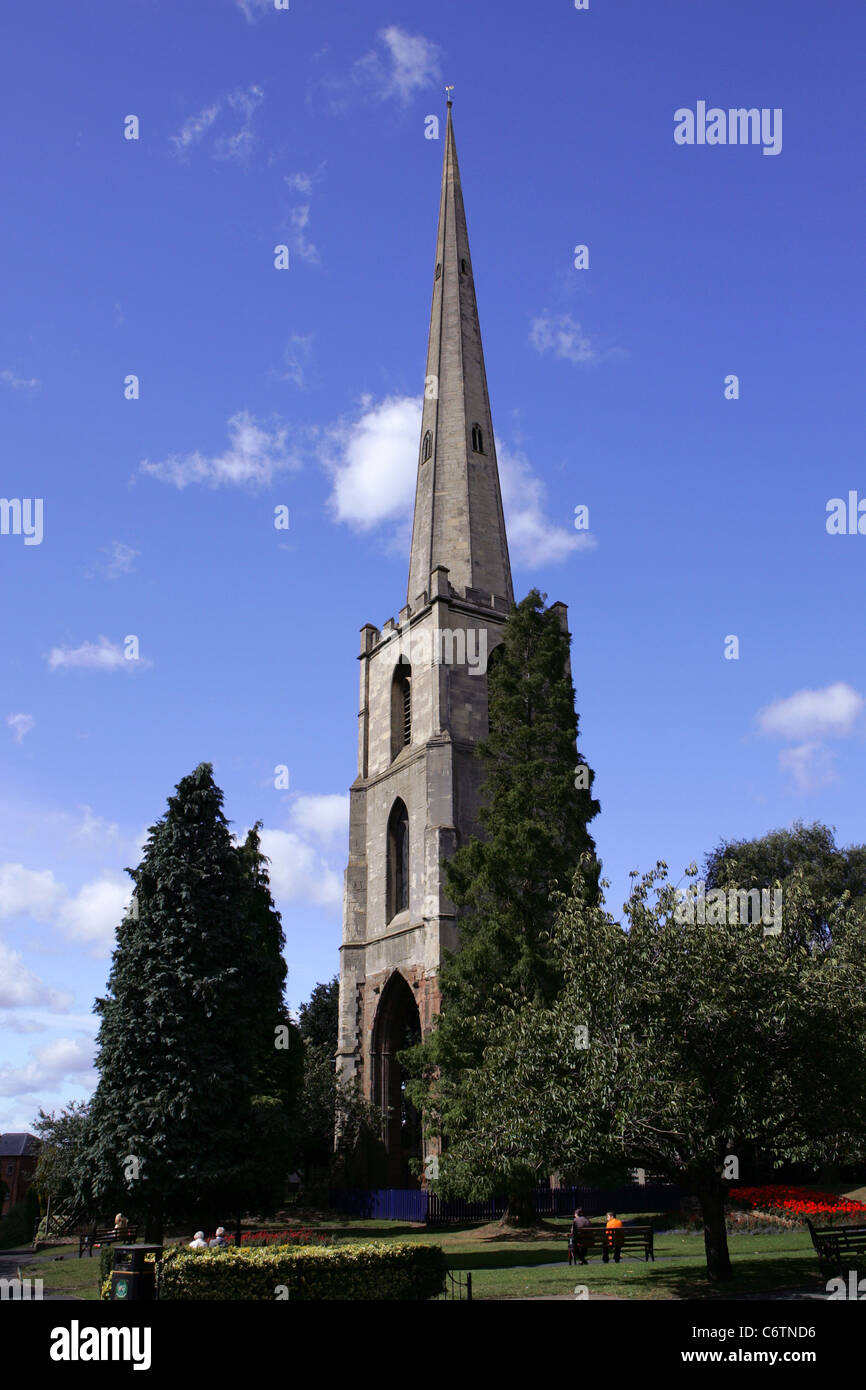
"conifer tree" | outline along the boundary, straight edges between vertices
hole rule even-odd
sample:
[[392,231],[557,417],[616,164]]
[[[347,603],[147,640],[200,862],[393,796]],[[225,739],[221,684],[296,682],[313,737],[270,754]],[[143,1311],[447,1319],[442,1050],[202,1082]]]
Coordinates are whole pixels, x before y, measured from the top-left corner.
[[[578,724],[569,658],[569,644],[556,607],[544,608],[544,597],[535,589],[508,615],[502,643],[488,669],[489,736],[476,747],[487,772],[483,786],[482,832],[445,862],[446,891],[459,910],[460,949],[445,956],[440,972],[442,1014],[429,1038],[402,1056],[412,1077],[409,1094],[451,1151],[444,1154],[439,1190],[445,1195],[465,1195],[468,1177],[455,1160],[461,1136],[473,1130],[471,1074],[480,1066],[501,992],[529,1003],[548,1003],[564,983],[548,939],[555,915],[552,893],[569,889],[577,865],[582,862],[589,898],[597,893],[599,868],[588,824],[600,808],[592,796],[593,773],[577,752]],[[539,1175],[513,1164],[500,1171],[493,1164],[484,1175],[489,1189],[499,1181],[508,1185],[510,1221],[531,1220],[531,1189]]]
[[[136,883],[132,909],[119,927],[106,996],[94,1005],[101,1018],[96,1064],[101,1077],[92,1101],[88,1148],[90,1205],[119,1203],[146,1218],[148,1239],[160,1240],[164,1219],[186,1219],[194,1210],[211,1222],[261,1199],[285,1177],[285,1110],[292,1094],[291,1066],[276,1048],[277,1028],[288,1024],[283,1003],[282,931],[270,895],[256,827],[243,847],[234,846],[210,764],[203,764],[179,783],[163,818],[151,827],[142,863],[130,873]],[[274,1143],[270,1153],[262,1153],[262,1132]]]

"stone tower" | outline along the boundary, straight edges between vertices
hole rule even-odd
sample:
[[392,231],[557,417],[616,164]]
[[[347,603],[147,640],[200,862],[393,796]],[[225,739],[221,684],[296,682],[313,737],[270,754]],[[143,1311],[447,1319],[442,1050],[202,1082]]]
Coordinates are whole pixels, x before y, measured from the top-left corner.
[[337,1065],[343,1077],[359,1076],[366,1096],[386,1111],[387,1183],[395,1187],[409,1184],[409,1159],[423,1155],[419,1117],[405,1101],[396,1052],[429,1031],[440,1000],[437,977],[442,950],[457,948],[456,910],[444,894],[441,863],[477,829],[482,768],[473,746],[488,734],[487,661],[500,640],[513,592],[467,227],[449,101],[445,143],[408,588],[405,606],[380,629],[368,623],[361,630],[358,775],[350,790],[350,847],[345,879]]

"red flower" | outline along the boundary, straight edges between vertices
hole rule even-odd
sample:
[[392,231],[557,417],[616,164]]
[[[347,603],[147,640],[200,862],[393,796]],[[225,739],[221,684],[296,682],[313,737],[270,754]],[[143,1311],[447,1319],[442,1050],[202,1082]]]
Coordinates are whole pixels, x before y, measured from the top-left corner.
[[816,1192],[790,1185],[766,1185],[761,1187],[737,1187],[730,1190],[730,1198],[734,1203],[754,1209],[758,1208],[774,1210],[801,1215],[852,1214],[866,1211],[866,1204],[826,1192]]

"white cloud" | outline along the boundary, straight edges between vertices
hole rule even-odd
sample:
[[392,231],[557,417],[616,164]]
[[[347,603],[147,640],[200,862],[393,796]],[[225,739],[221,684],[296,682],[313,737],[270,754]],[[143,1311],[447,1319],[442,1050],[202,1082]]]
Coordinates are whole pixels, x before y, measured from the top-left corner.
[[542,480],[534,474],[528,461],[522,454],[510,452],[500,440],[496,444],[509,548],[512,559],[529,568],[562,562],[576,551],[594,549],[596,545],[595,537],[589,532],[576,532],[550,522],[544,515],[546,488]]
[[757,718],[759,733],[797,742],[795,746],[780,750],[779,766],[789,774],[798,790],[806,792],[814,791],[837,780],[833,754],[822,741],[829,737],[845,738],[853,734],[864,707],[864,698],[845,682],[838,682],[817,690],[802,689],[791,696],[773,702],[759,711]]
[[360,418],[350,424],[341,424],[330,430],[321,458],[334,480],[329,503],[334,518],[362,531],[369,530],[388,520],[405,520],[414,500],[416,462],[421,419],[421,398],[389,397],[376,406],[369,396],[362,398]]
[[258,86],[252,85],[248,89],[235,91],[227,99],[229,107],[242,115],[241,125],[233,132],[219,135],[213,144],[213,156],[217,159],[244,163],[248,158],[255,142],[253,126],[255,113],[264,98],[264,93]]
[[214,123],[222,107],[218,102],[205,108],[195,116],[190,117],[185,121],[178,134],[169,138],[179,152],[184,152],[192,145],[198,143]]
[[88,845],[98,845],[103,848],[118,846],[120,842],[120,834],[118,825],[94,814],[91,808],[83,804],[79,809],[82,814],[80,822],[75,828],[74,833],[76,840]]
[[142,836],[137,832],[124,832],[116,823],[96,814],[87,805],[80,805],[72,810],[66,810],[41,802],[29,803],[17,798],[6,800],[0,799],[0,846],[4,846],[7,864],[15,859],[26,864],[35,852],[43,862],[70,861],[79,866],[96,863],[98,869],[117,864],[138,863],[141,857],[138,851]]
[[182,489],[192,483],[203,483],[214,488],[222,486],[247,486],[254,488],[269,485],[274,474],[301,466],[296,457],[286,452],[287,427],[278,424],[270,431],[261,427],[247,411],[240,411],[228,419],[229,444],[222,454],[209,457],[197,452],[181,456],[173,455],[159,462],[142,461],[140,467],[142,472]]
[[781,750],[779,754],[779,764],[783,771],[788,772],[799,790],[808,792],[816,790],[837,780],[832,752],[819,742],[807,742],[790,748]]
[[20,377],[14,372],[8,369],[4,369],[0,371],[0,380],[11,389],[17,391],[36,392],[42,383],[34,377],[29,379]]
[[[176,153],[181,157],[187,154],[193,146],[207,142],[212,130],[213,136],[208,145],[211,156],[217,160],[227,160],[242,164],[247,161],[255,142],[254,119],[257,110],[264,98],[264,91],[253,83],[250,87],[238,89],[215,101],[185,121],[178,133],[169,137]],[[213,130],[222,115],[230,118],[231,113],[240,117],[240,124],[231,130]]]
[[272,374],[279,379],[291,382],[303,390],[305,384],[307,368],[310,360],[314,334],[306,335],[292,334],[283,353],[282,368]]
[[760,732],[794,740],[816,740],[828,736],[845,737],[850,734],[864,707],[863,697],[845,682],[837,682],[824,688],[816,690],[802,690],[789,697],[774,702],[759,711],[758,722]]
[[270,12],[275,12],[274,0],[234,0],[236,6],[244,16],[248,23],[254,23],[257,16]]
[[94,568],[85,571],[85,576],[89,579],[93,578],[98,574],[110,581],[134,571],[134,561],[140,553],[123,542],[114,540],[109,547],[100,547],[100,554],[108,558],[103,561],[97,562]]
[[106,871],[99,879],[86,884],[63,904],[58,922],[64,934],[91,947],[93,954],[99,955],[112,944],[115,931],[129,905],[131,897],[131,885],[128,876]]
[[[421,34],[412,35],[395,24],[379,30],[377,35],[378,47],[372,49],[354,62],[346,75],[325,75],[319,83],[325,93],[332,113],[343,112],[357,96],[373,101],[395,100],[404,107],[419,93],[442,85],[439,45]],[[314,56],[320,59],[328,50],[324,49]]]
[[318,250],[314,243],[307,237],[304,230],[308,224],[309,220],[310,208],[309,203],[298,206],[291,210],[290,215],[291,231],[289,235],[289,250],[302,260],[310,264],[320,264],[320,258]]
[[0,918],[18,915],[27,915],[40,922],[48,921],[57,911],[66,894],[66,889],[56,881],[51,870],[38,871],[30,870],[17,863],[0,864]]
[[124,653],[124,646],[118,643],[112,643],[106,636],[100,636],[97,642],[85,642],[76,648],[53,647],[48,655],[48,664],[50,669],[70,668],[91,669],[106,671],[125,670],[132,673],[136,668],[150,667],[151,663],[145,659],[127,659]]
[[[46,1024],[34,1018],[8,1013],[2,1018],[2,1027],[4,1031],[21,1035],[26,1035],[46,1031]],[[0,1126],[0,1133],[4,1132]]]
[[[420,397],[389,397],[376,406],[365,396],[360,417],[350,424],[341,424],[330,431],[320,457],[334,479],[329,505],[335,521],[346,522],[359,531],[368,531],[386,522],[400,523],[399,542],[405,538],[414,502],[422,408]],[[595,548],[595,537],[553,524],[544,517],[546,487],[523,455],[511,451],[497,439],[497,448],[507,532],[512,555],[521,564],[532,567],[561,562],[578,550]]]
[[112,945],[115,930],[129,905],[132,890],[128,877],[108,870],[73,893],[55,878],[51,870],[33,871],[18,863],[0,864],[0,918],[25,916],[36,922],[52,924],[66,937],[87,944],[95,955],[101,954]]
[[287,186],[293,191],[298,192],[305,196],[311,195],[313,184],[313,176],[302,172],[298,173],[284,176]]
[[412,35],[395,24],[379,31],[378,37],[385,50],[385,54],[372,50],[353,66],[353,79],[356,84],[364,86],[379,100],[395,98],[404,106],[419,92],[441,82],[440,50],[438,45],[421,34]]
[[318,249],[305,233],[310,221],[310,201],[314,185],[320,178],[325,166],[323,162],[313,174],[302,171],[284,176],[284,182],[292,192],[300,194],[304,201],[293,206],[289,211],[284,234],[291,253],[309,264],[317,265],[321,262]]
[[73,1079],[82,1083],[92,1078],[95,1046],[92,1038],[58,1038],[30,1052],[30,1059],[24,1066],[16,1068],[8,1066],[0,1067],[0,1095],[13,1096],[21,1092],[39,1092],[53,1088],[62,1081]]
[[327,845],[346,839],[349,825],[349,794],[300,795],[292,805],[291,814],[292,822],[299,831],[312,836]]
[[105,575],[109,579],[114,579],[123,574],[131,573],[134,568],[134,560],[141,553],[122,542],[115,540],[110,547],[102,551],[110,557],[104,568]]
[[311,845],[307,844],[295,832],[276,829],[261,829],[260,836],[262,852],[270,859],[269,872],[272,893],[275,899],[304,900],[320,905],[329,906],[339,903],[342,898],[342,885],[339,877]]
[[568,314],[552,315],[546,311],[533,319],[528,340],[540,355],[552,351],[555,357],[577,363],[584,363],[597,360],[600,354],[580,325]]
[[25,736],[31,731],[35,724],[34,716],[24,713],[6,715],[6,724],[13,729],[15,740],[18,744],[22,743]]
[[[58,1012],[69,1010],[73,998],[71,994],[55,990],[47,985],[25,966],[22,956],[0,941],[0,1009],[11,1009],[26,1006],[43,1006]],[[34,1023],[27,1031],[35,1031],[41,1026]],[[3,1018],[3,1027],[7,1026],[8,1020]]]

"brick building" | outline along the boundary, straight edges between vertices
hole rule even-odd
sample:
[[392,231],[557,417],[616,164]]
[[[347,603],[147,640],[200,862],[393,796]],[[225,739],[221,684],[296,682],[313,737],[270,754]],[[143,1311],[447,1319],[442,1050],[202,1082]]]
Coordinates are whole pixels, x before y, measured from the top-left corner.
[[0,1212],[0,1216],[5,1216],[13,1206],[23,1198],[32,1181],[38,1158],[39,1141],[36,1137],[26,1133],[7,1133],[0,1136],[0,1178],[5,1185],[5,1195]]

